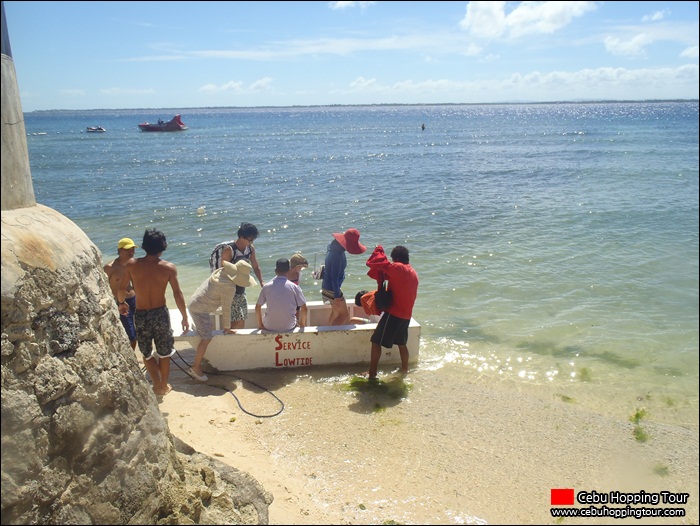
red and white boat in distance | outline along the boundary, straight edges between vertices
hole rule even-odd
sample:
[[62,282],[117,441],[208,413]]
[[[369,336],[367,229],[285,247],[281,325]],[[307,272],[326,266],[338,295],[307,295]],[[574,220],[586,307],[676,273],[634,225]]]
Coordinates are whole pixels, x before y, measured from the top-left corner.
[[186,125],[182,122],[180,114],[176,114],[171,120],[166,122],[161,119],[159,119],[157,123],[153,123],[145,122],[138,125],[138,126],[141,131],[152,132],[162,132],[183,131],[188,129]]

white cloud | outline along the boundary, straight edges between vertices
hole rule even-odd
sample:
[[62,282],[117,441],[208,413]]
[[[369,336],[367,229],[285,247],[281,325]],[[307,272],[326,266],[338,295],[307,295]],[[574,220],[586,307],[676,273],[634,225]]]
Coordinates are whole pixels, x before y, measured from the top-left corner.
[[470,43],[467,47],[465,54],[467,56],[478,56],[482,51],[482,47],[477,45],[473,43]]
[[365,90],[369,88],[373,88],[378,85],[376,79],[366,79],[363,77],[359,77],[349,84],[352,89]]
[[265,90],[271,87],[273,80],[271,77],[266,77],[256,81],[251,84],[250,89],[251,91],[255,91],[257,92]]
[[500,36],[506,31],[506,19],[504,11],[506,1],[472,1],[467,4],[467,10],[466,15],[460,22],[461,27],[468,30],[474,36],[486,38],[495,38]]
[[377,3],[374,1],[329,1],[329,7],[334,10],[341,9],[358,7],[364,9]]
[[607,51],[615,55],[622,56],[645,56],[644,47],[650,44],[654,41],[653,37],[647,34],[640,34],[626,40],[615,37],[606,37],[604,40],[604,44]]
[[686,58],[697,59],[699,56],[699,49],[698,45],[697,45],[686,48],[682,51],[680,55],[681,57]]
[[303,40],[299,39],[280,42],[270,42],[265,49],[243,50],[206,50],[186,53],[191,58],[218,59],[261,60],[277,60],[298,57],[327,55],[346,56],[359,52],[395,50],[417,50],[423,52],[442,52],[461,45],[461,41],[455,45],[450,36],[440,38],[430,34],[423,35],[399,36],[394,35],[378,38],[363,39],[351,38],[323,38]]
[[657,11],[653,13],[654,14],[643,16],[642,20],[646,22],[653,21],[659,21],[663,19],[665,15],[666,11]]
[[511,36],[517,37],[529,34],[550,34],[569,25],[573,19],[582,16],[587,12],[596,9],[596,2],[576,1],[551,1],[547,2],[523,2],[506,17]]
[[243,81],[230,81],[221,85],[210,83],[203,86],[197,91],[211,94],[218,93],[233,92],[241,94],[245,93],[260,92],[269,89],[273,80],[271,77],[265,77],[251,83],[247,88]]
[[230,82],[223,84],[219,86],[212,83],[202,86],[198,91],[208,93],[227,92],[232,91],[239,92],[243,91],[243,81],[230,81]]
[[542,73],[537,71],[525,74],[517,73],[500,80],[459,81],[444,79],[434,79],[417,82],[409,79],[384,85],[378,78],[358,77],[344,89],[333,91],[344,95],[383,94],[395,100],[438,102],[442,100],[457,102],[558,101],[603,99],[634,100],[659,98],[658,93],[666,93],[668,98],[693,98],[697,92],[699,69],[696,64],[674,68],[642,69],[611,68],[583,69],[575,72],[557,71]]
[[515,38],[531,34],[550,34],[567,26],[574,19],[597,8],[596,2],[578,1],[556,1],[540,2],[534,1],[522,2],[509,13],[504,13],[508,2],[498,1],[491,2],[485,1],[473,1],[468,3],[466,16],[460,23],[461,27],[469,31],[472,36],[490,39],[502,36]]

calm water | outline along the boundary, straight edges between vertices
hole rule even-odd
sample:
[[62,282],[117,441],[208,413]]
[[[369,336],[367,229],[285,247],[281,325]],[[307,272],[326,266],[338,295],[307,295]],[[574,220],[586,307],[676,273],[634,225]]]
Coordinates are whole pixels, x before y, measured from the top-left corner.
[[[163,257],[177,264],[187,300],[208,274],[208,257],[215,243],[233,238],[241,221],[256,223],[262,234],[256,244],[265,280],[273,276],[274,261],[300,250],[311,263],[320,264],[332,233],[356,226],[367,246],[406,244],[421,281],[414,316],[423,324],[420,369],[444,375],[448,384],[479,380],[513,382],[552,393],[563,393],[598,411],[624,414],[642,399],[656,420],[698,423],[698,103],[663,103],[285,108],[180,110],[189,130],[181,133],[142,133],[137,123],[172,118],[172,110],[142,110],[32,113],[24,115],[36,200],[62,213],[82,228],[108,259],[116,255],[116,240],[127,235],[139,243],[146,228],[154,226],[165,232],[170,245]],[[364,256],[349,256],[345,294],[371,287]],[[319,285],[308,270],[300,282],[309,300],[320,300]],[[105,134],[84,133],[86,126],[104,125]]]

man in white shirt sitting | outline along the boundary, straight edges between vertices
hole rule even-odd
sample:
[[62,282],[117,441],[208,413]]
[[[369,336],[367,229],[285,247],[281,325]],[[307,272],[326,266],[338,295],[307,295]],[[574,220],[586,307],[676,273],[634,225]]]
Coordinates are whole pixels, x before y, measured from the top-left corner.
[[[288,332],[293,330],[296,326],[305,327],[307,318],[307,308],[305,298],[300,287],[288,280],[286,276],[290,269],[290,263],[288,259],[282,258],[277,260],[275,269],[276,277],[271,280],[263,286],[256,304],[256,313],[259,329],[277,332]],[[262,311],[262,305],[266,305],[264,317]]]

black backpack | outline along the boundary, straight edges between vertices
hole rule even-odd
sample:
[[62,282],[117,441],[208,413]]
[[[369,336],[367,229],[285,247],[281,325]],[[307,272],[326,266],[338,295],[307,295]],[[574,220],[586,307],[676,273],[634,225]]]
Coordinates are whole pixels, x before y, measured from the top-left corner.
[[235,240],[230,240],[232,241],[222,242],[217,244],[214,248],[210,256],[210,271],[212,272],[222,266],[221,257],[223,252],[227,247],[231,247],[233,250],[233,245],[235,242]]

